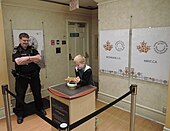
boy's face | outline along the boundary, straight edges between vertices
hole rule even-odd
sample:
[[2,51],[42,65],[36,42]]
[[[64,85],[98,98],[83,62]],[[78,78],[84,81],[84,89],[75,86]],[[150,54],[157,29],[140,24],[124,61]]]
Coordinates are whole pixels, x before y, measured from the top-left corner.
[[80,68],[80,70],[84,68],[84,63],[82,63],[76,62],[75,65],[79,70]]

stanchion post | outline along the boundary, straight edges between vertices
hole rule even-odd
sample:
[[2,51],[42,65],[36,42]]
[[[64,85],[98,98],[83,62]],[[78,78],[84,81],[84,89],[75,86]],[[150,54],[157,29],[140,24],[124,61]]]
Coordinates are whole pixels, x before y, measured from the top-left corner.
[[59,129],[59,131],[69,131],[68,126],[68,124],[66,123],[61,123]]
[[130,119],[130,131],[135,131],[135,119],[136,105],[136,101],[137,89],[137,85],[133,84],[130,86],[130,90],[132,91],[131,96],[131,106]]
[[2,91],[4,102],[5,109],[6,121],[7,127],[7,131],[12,131],[11,121],[10,114],[9,100],[8,93],[7,95],[6,89],[8,89],[8,85],[2,85]]

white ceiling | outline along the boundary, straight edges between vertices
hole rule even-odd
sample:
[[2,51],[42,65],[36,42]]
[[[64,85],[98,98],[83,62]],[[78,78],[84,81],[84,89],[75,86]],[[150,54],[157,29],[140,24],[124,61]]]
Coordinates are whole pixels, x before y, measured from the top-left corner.
[[[92,9],[97,9],[97,3],[93,0],[79,0],[79,6],[80,8],[84,8],[94,10]],[[44,1],[58,4],[62,4],[69,5],[70,1],[71,0],[41,0]]]

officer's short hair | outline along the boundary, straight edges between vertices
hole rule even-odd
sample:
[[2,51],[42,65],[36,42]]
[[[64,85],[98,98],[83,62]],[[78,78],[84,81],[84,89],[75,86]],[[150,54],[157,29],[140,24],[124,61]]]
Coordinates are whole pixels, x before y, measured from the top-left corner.
[[20,33],[19,35],[19,39],[24,38],[22,37],[26,38],[29,38],[29,35],[26,33]]

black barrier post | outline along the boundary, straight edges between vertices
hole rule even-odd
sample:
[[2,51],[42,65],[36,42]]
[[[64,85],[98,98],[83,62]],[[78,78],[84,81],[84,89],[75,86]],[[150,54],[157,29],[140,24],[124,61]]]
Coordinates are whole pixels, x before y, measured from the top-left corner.
[[130,86],[130,90],[132,91],[131,96],[131,111],[130,116],[131,114],[130,119],[130,131],[135,131],[135,119],[136,105],[136,101],[137,89],[137,85],[133,84]]
[[59,129],[59,131],[69,131],[67,123],[61,123]]
[[7,131],[12,131],[11,121],[10,114],[9,102],[9,98],[7,93],[6,90],[7,88],[8,90],[8,85],[2,85],[2,91],[4,102],[5,109],[6,119],[7,127]]

